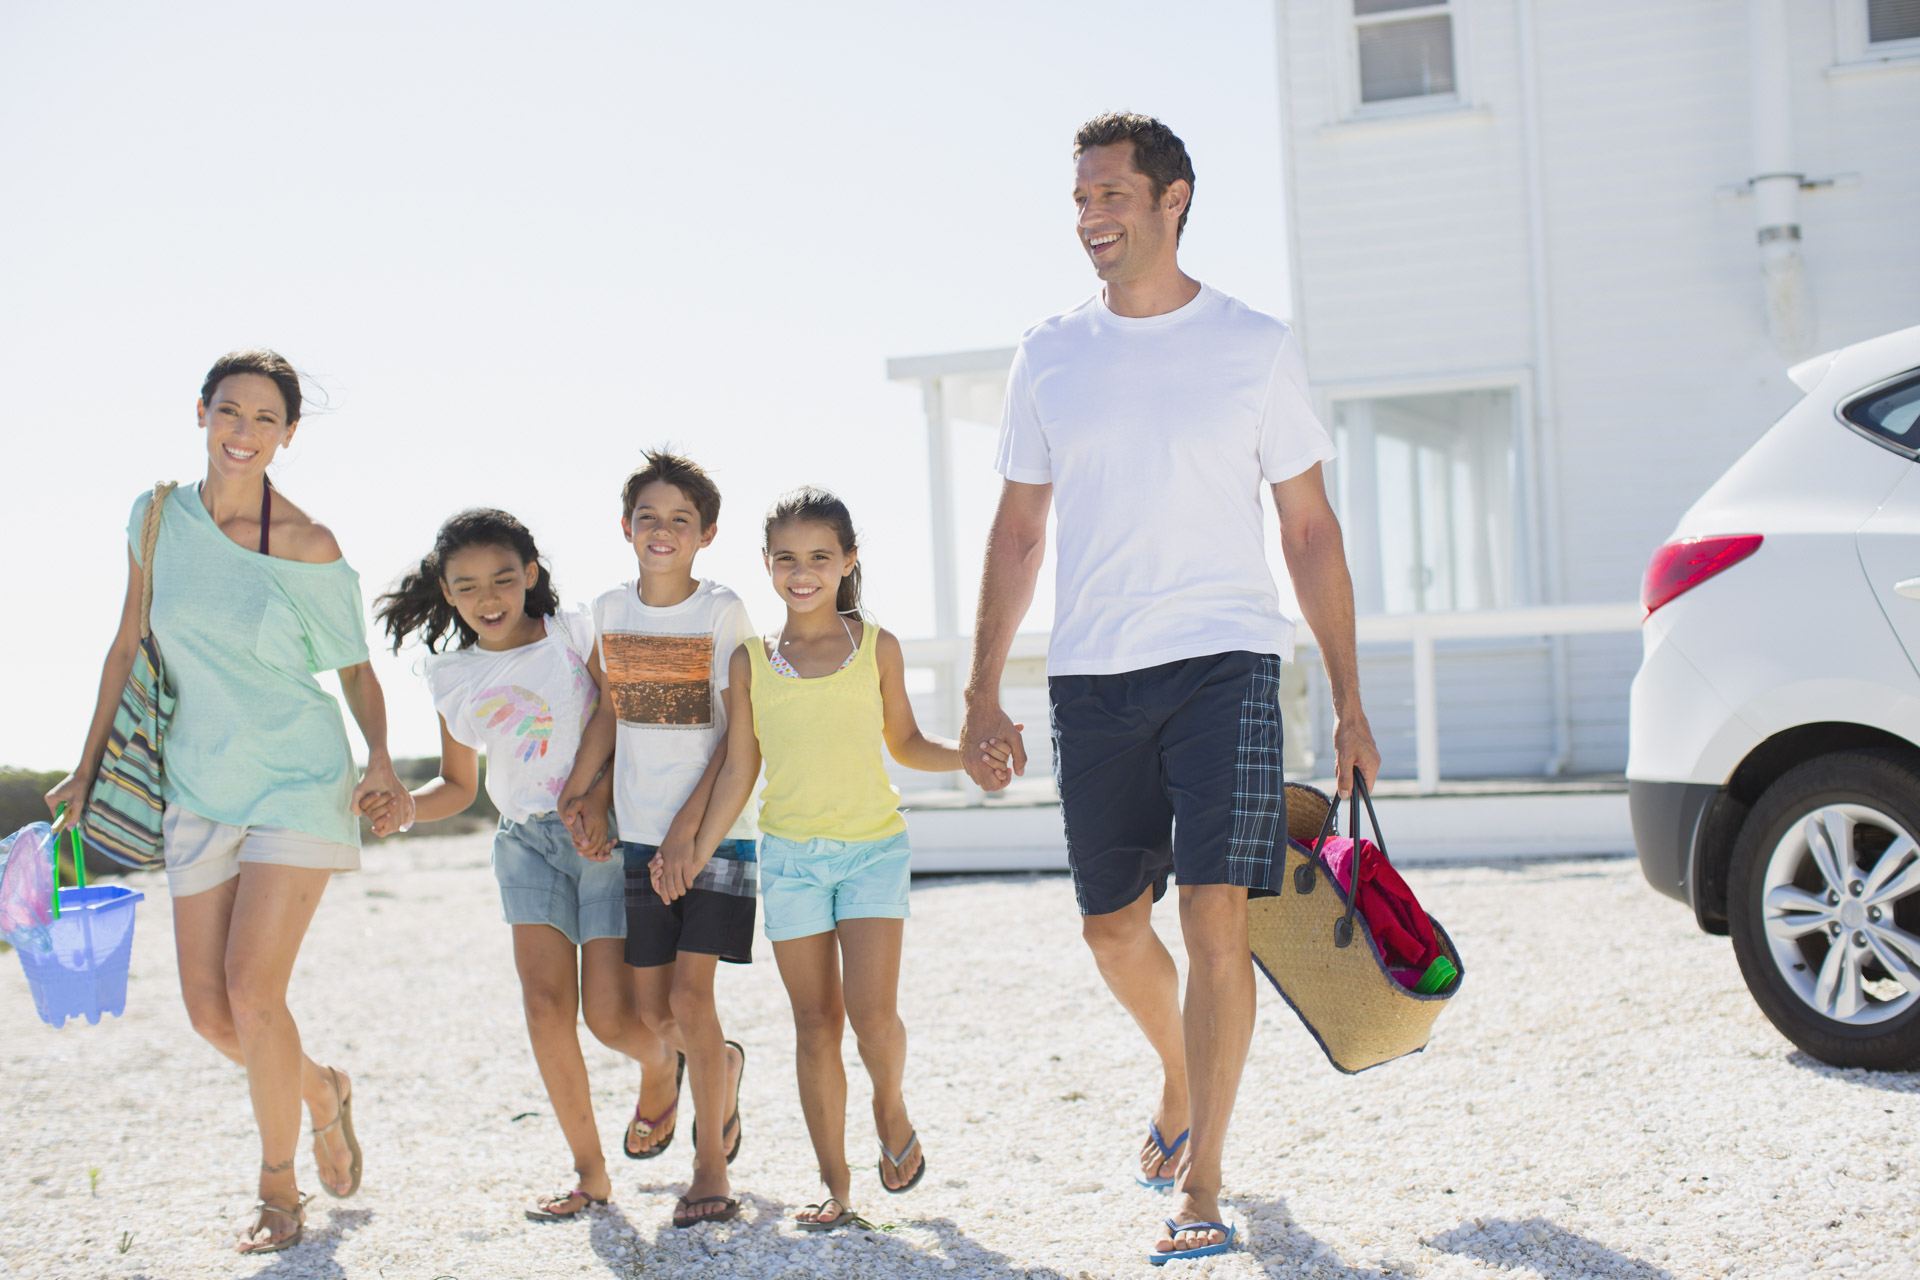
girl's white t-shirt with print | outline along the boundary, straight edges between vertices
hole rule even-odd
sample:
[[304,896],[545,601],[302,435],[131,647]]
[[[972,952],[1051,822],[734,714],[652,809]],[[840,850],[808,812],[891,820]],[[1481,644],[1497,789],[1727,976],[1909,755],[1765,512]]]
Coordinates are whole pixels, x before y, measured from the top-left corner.
[[502,815],[514,823],[557,810],[561,792],[573,766],[583,731],[597,704],[598,691],[587,665],[594,638],[593,621],[582,605],[546,619],[546,635],[534,643],[503,651],[463,648],[428,656],[425,674],[437,708],[454,739],[487,754],[486,791]]
[[1261,491],[1334,457],[1334,446],[1312,407],[1300,348],[1287,325],[1203,284],[1195,298],[1173,312],[1145,318],[1119,317],[1097,295],[1074,311],[1043,322],[1024,334],[1010,372],[996,470],[1014,483],[1051,486],[1057,521],[1056,615],[1048,650],[1048,675],[1114,674],[1235,649],[1291,657],[1293,625],[1283,614],[1263,543],[1272,512]]
[[[642,604],[634,580],[599,596],[592,608],[607,684],[617,715],[615,781],[615,807],[620,840],[658,846],[728,732],[724,691],[728,685],[731,654],[755,635],[743,602],[728,587],[700,579],[693,594],[676,606],[656,607]],[[751,800],[725,838],[756,839]]]

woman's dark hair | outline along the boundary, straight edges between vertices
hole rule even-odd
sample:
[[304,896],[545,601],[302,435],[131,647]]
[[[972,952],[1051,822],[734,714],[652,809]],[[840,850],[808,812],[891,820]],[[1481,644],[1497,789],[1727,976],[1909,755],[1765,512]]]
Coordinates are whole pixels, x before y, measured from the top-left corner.
[[538,569],[536,580],[525,596],[525,613],[540,619],[557,614],[560,605],[548,567],[543,563],[530,531],[512,515],[497,509],[473,509],[456,514],[441,526],[431,552],[412,570],[404,574],[394,589],[376,598],[375,617],[386,630],[396,654],[406,640],[418,633],[429,652],[439,652],[441,640],[450,632],[458,632],[460,649],[477,644],[478,636],[447,600],[442,587],[449,558],[470,546],[498,546],[514,552],[524,564],[535,564]]
[[[763,532],[763,550],[770,545],[773,532],[778,526],[789,523],[816,523],[828,527],[838,540],[843,554],[852,555],[858,551],[857,539],[848,508],[837,496],[826,490],[810,486],[793,490],[779,498],[767,514]],[[861,566],[856,559],[851,572],[842,578],[837,591],[836,608],[839,613],[856,613],[860,610]]]
[[210,404],[221,382],[227,377],[238,374],[256,374],[270,378],[281,392],[286,408],[286,420],[290,424],[300,420],[302,409],[302,398],[299,374],[283,356],[269,349],[251,349],[231,352],[219,359],[207,374],[199,397],[204,404]]

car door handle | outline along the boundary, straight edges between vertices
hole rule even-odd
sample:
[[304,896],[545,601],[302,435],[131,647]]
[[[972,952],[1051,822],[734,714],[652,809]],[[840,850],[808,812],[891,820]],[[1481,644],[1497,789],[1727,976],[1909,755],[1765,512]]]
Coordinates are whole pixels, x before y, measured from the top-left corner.
[[1916,577],[1897,582],[1892,589],[1898,595],[1909,599],[1920,600],[1920,577]]

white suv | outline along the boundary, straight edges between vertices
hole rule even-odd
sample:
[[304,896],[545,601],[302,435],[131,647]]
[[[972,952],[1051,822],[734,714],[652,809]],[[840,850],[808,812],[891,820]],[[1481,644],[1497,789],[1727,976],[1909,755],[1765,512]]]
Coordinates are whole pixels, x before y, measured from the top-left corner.
[[1802,1050],[1831,1064],[1882,1069],[1920,1068],[1920,652],[1920,326],[1811,359],[1790,371],[1805,396],[1695,503],[1646,569],[1643,663],[1632,686],[1628,780],[1635,840],[1644,875],[1655,888],[1691,905],[1702,930],[1730,935],[1744,979],[1768,1019]]

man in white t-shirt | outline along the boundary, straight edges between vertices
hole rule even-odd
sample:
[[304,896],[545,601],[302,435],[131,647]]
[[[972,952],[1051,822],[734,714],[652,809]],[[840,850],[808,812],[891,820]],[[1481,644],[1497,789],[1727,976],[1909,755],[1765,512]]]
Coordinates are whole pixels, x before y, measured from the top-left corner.
[[[1261,486],[1271,485],[1290,577],[1327,668],[1336,714],[1336,771],[1344,795],[1357,766],[1371,783],[1380,762],[1359,698],[1350,578],[1320,468],[1335,452],[1309,401],[1302,356],[1288,326],[1184,275],[1176,259],[1192,196],[1193,170],[1182,142],[1157,119],[1111,113],[1083,125],[1075,140],[1077,234],[1105,287],[1080,308],[1037,325],[1024,336],[1011,370],[997,468],[1006,481],[988,543],[962,740],[973,780],[991,790],[1000,760],[1025,768],[1023,739],[998,704],[1001,671],[1042,565],[1048,508],[1057,503],[1056,617],[1047,656],[1057,774],[1082,931],[1109,986],[1160,1055],[1165,1080],[1137,1169],[1142,1184],[1174,1190],[1173,1230],[1162,1231],[1148,1258],[1156,1263],[1224,1251],[1233,1234],[1220,1220],[1221,1152],[1255,1018],[1246,900],[1284,866],[1285,826],[1277,682],[1293,640],[1264,555]],[[1151,909],[1173,875],[1191,971],[1183,1011],[1174,961],[1151,926]]]

